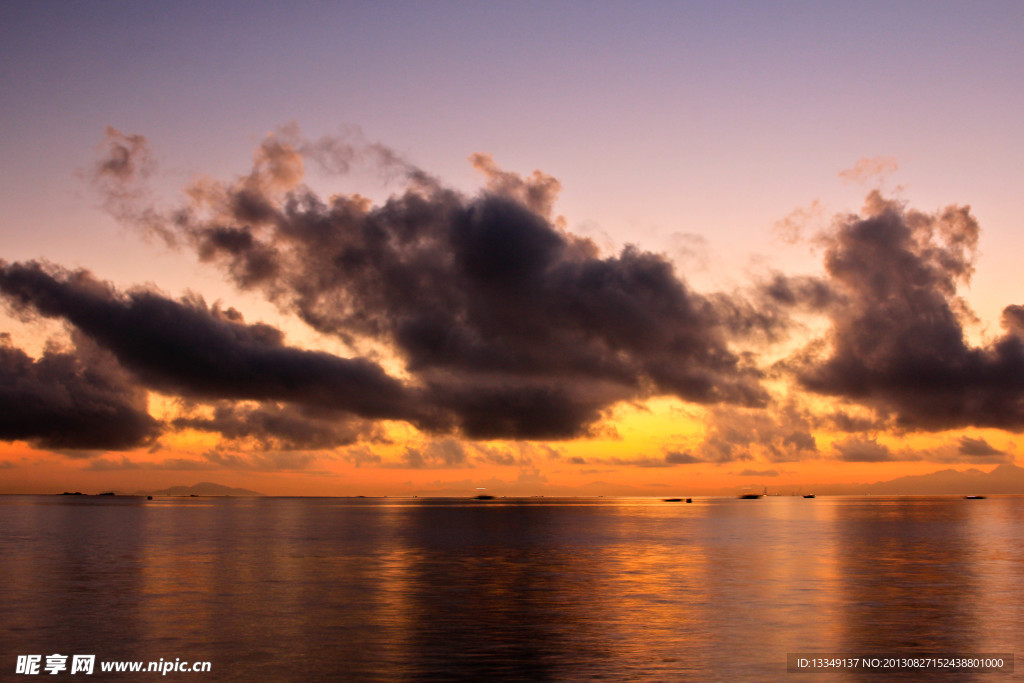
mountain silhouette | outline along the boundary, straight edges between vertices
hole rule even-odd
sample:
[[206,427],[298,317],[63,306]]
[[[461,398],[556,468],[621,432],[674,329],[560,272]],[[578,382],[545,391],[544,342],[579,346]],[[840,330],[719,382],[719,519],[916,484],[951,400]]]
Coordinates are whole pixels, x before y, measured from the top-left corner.
[[867,493],[896,495],[901,494],[922,495],[983,494],[1024,494],[1024,469],[1004,462],[987,473],[974,468],[963,471],[948,469],[924,475],[910,475],[866,486]]
[[174,496],[188,496],[192,495],[205,496],[263,496],[264,494],[242,488],[233,488],[218,484],[209,482],[202,482],[191,486],[175,486],[165,489],[150,492],[151,495]]

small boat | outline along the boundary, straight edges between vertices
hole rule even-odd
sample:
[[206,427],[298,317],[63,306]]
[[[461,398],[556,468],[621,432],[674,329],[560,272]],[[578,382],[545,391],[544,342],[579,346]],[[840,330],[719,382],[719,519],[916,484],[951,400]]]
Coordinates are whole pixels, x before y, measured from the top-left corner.
[[475,500],[492,500],[496,497],[492,495],[482,494],[474,497]]
[[685,502],[688,503],[692,503],[692,498],[687,498]]
[[767,489],[765,486],[763,494],[746,493],[739,496],[740,499],[758,499],[766,495],[767,495]]
[[964,496],[964,498],[969,500],[984,499],[987,497],[986,496],[980,495],[968,495]]
[[815,494],[805,494],[804,493],[803,498],[808,499],[812,499],[816,497]]

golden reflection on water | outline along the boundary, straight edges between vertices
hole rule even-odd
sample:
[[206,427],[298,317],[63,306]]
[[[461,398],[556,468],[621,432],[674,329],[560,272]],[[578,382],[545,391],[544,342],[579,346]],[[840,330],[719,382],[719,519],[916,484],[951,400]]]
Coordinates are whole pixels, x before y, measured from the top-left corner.
[[[697,499],[691,504],[634,499],[463,501],[309,499],[118,499],[114,501],[0,497],[0,595],[9,613],[0,629],[3,656],[70,651],[106,658],[210,660],[219,680],[386,680],[480,678],[547,680],[776,680],[785,676],[787,652],[901,654],[1011,652],[1024,638],[1019,596],[1024,587],[1024,548],[1018,523],[1024,499],[831,498]],[[857,679],[857,675],[837,675],[800,680]]]

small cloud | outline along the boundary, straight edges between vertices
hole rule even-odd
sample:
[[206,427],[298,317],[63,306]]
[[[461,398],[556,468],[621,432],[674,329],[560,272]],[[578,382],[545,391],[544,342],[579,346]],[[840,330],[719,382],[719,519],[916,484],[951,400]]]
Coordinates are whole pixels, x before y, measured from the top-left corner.
[[235,453],[227,453],[214,450],[203,454],[212,464],[229,469],[253,471],[282,471],[307,470],[316,458],[314,454],[293,451],[271,452],[259,452],[245,456]]
[[747,469],[739,472],[738,476],[753,477],[775,477],[779,476],[779,472],[776,470],[759,470]]
[[517,464],[515,456],[510,453],[487,450],[484,450],[482,455],[477,458],[477,462],[506,466],[511,466]]
[[809,206],[796,209],[772,225],[772,232],[782,243],[793,245],[800,243],[807,231],[808,227],[815,223],[819,222],[823,219],[825,210],[822,204],[818,200],[814,200]]
[[606,461],[610,464],[624,466],[651,468],[671,467],[673,465],[664,459],[645,456],[641,456],[633,458],[612,458]]
[[375,453],[365,446],[358,446],[356,447],[348,448],[342,456],[342,459],[352,463],[357,467],[359,467],[365,464],[380,465],[382,460],[381,456]]
[[895,460],[891,451],[885,444],[880,444],[874,439],[866,439],[850,438],[845,441],[834,443],[833,447],[839,454],[840,459],[849,462],[885,462]]
[[992,447],[984,438],[974,438],[962,436],[959,443],[959,453],[964,455],[973,456],[986,456],[1001,455],[1005,452]]
[[634,458],[613,458],[605,462],[616,465],[650,468],[658,468],[673,467],[679,465],[705,462],[687,452],[680,452],[672,451],[667,453],[664,458],[657,458],[645,456],[641,456]]
[[704,462],[704,461],[688,452],[683,452],[671,451],[666,454],[665,459],[667,463],[672,465],[683,464],[691,464]]
[[885,156],[877,156],[858,160],[853,167],[839,172],[839,177],[845,181],[862,184],[877,178],[881,179],[898,169],[898,162],[895,157]]
[[424,447],[418,448],[410,446],[405,449],[399,462],[385,464],[386,467],[409,469],[427,469],[472,467],[465,446],[460,442],[451,437],[427,443]]

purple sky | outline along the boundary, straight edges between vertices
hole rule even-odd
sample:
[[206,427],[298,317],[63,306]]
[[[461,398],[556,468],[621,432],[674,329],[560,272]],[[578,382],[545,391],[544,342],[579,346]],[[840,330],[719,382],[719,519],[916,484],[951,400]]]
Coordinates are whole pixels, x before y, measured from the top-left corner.
[[[1024,217],[1024,6],[1019,2],[700,2],[344,2],[0,2],[0,160],[0,261],[11,263],[40,259],[71,269],[84,267],[123,292],[142,285],[176,299],[191,291],[287,331],[289,342],[343,354],[345,346],[322,330],[314,332],[255,290],[242,292],[188,249],[174,249],[111,216],[87,176],[101,154],[106,128],[144,136],[158,166],[149,180],[147,202],[165,209],[181,203],[182,189],[202,177],[227,182],[252,168],[254,150],[267,135],[294,125],[311,141],[327,136],[361,145],[376,143],[469,197],[487,182],[468,157],[485,152],[502,168],[528,177],[536,168],[562,183],[553,212],[567,232],[589,238],[609,256],[629,244],[666,257],[695,292],[731,292],[773,272],[819,276],[827,246],[814,235],[834,228],[834,216],[858,212],[872,188],[927,214],[952,204],[969,205],[981,228],[972,278],[958,290],[979,318],[963,331],[972,344],[987,344],[1001,334],[1000,314],[1023,289]],[[307,163],[306,183],[323,197],[357,191],[379,202],[404,188],[404,180],[366,163],[332,176]],[[0,330],[34,357],[63,327],[53,320],[26,324],[0,312]]]

